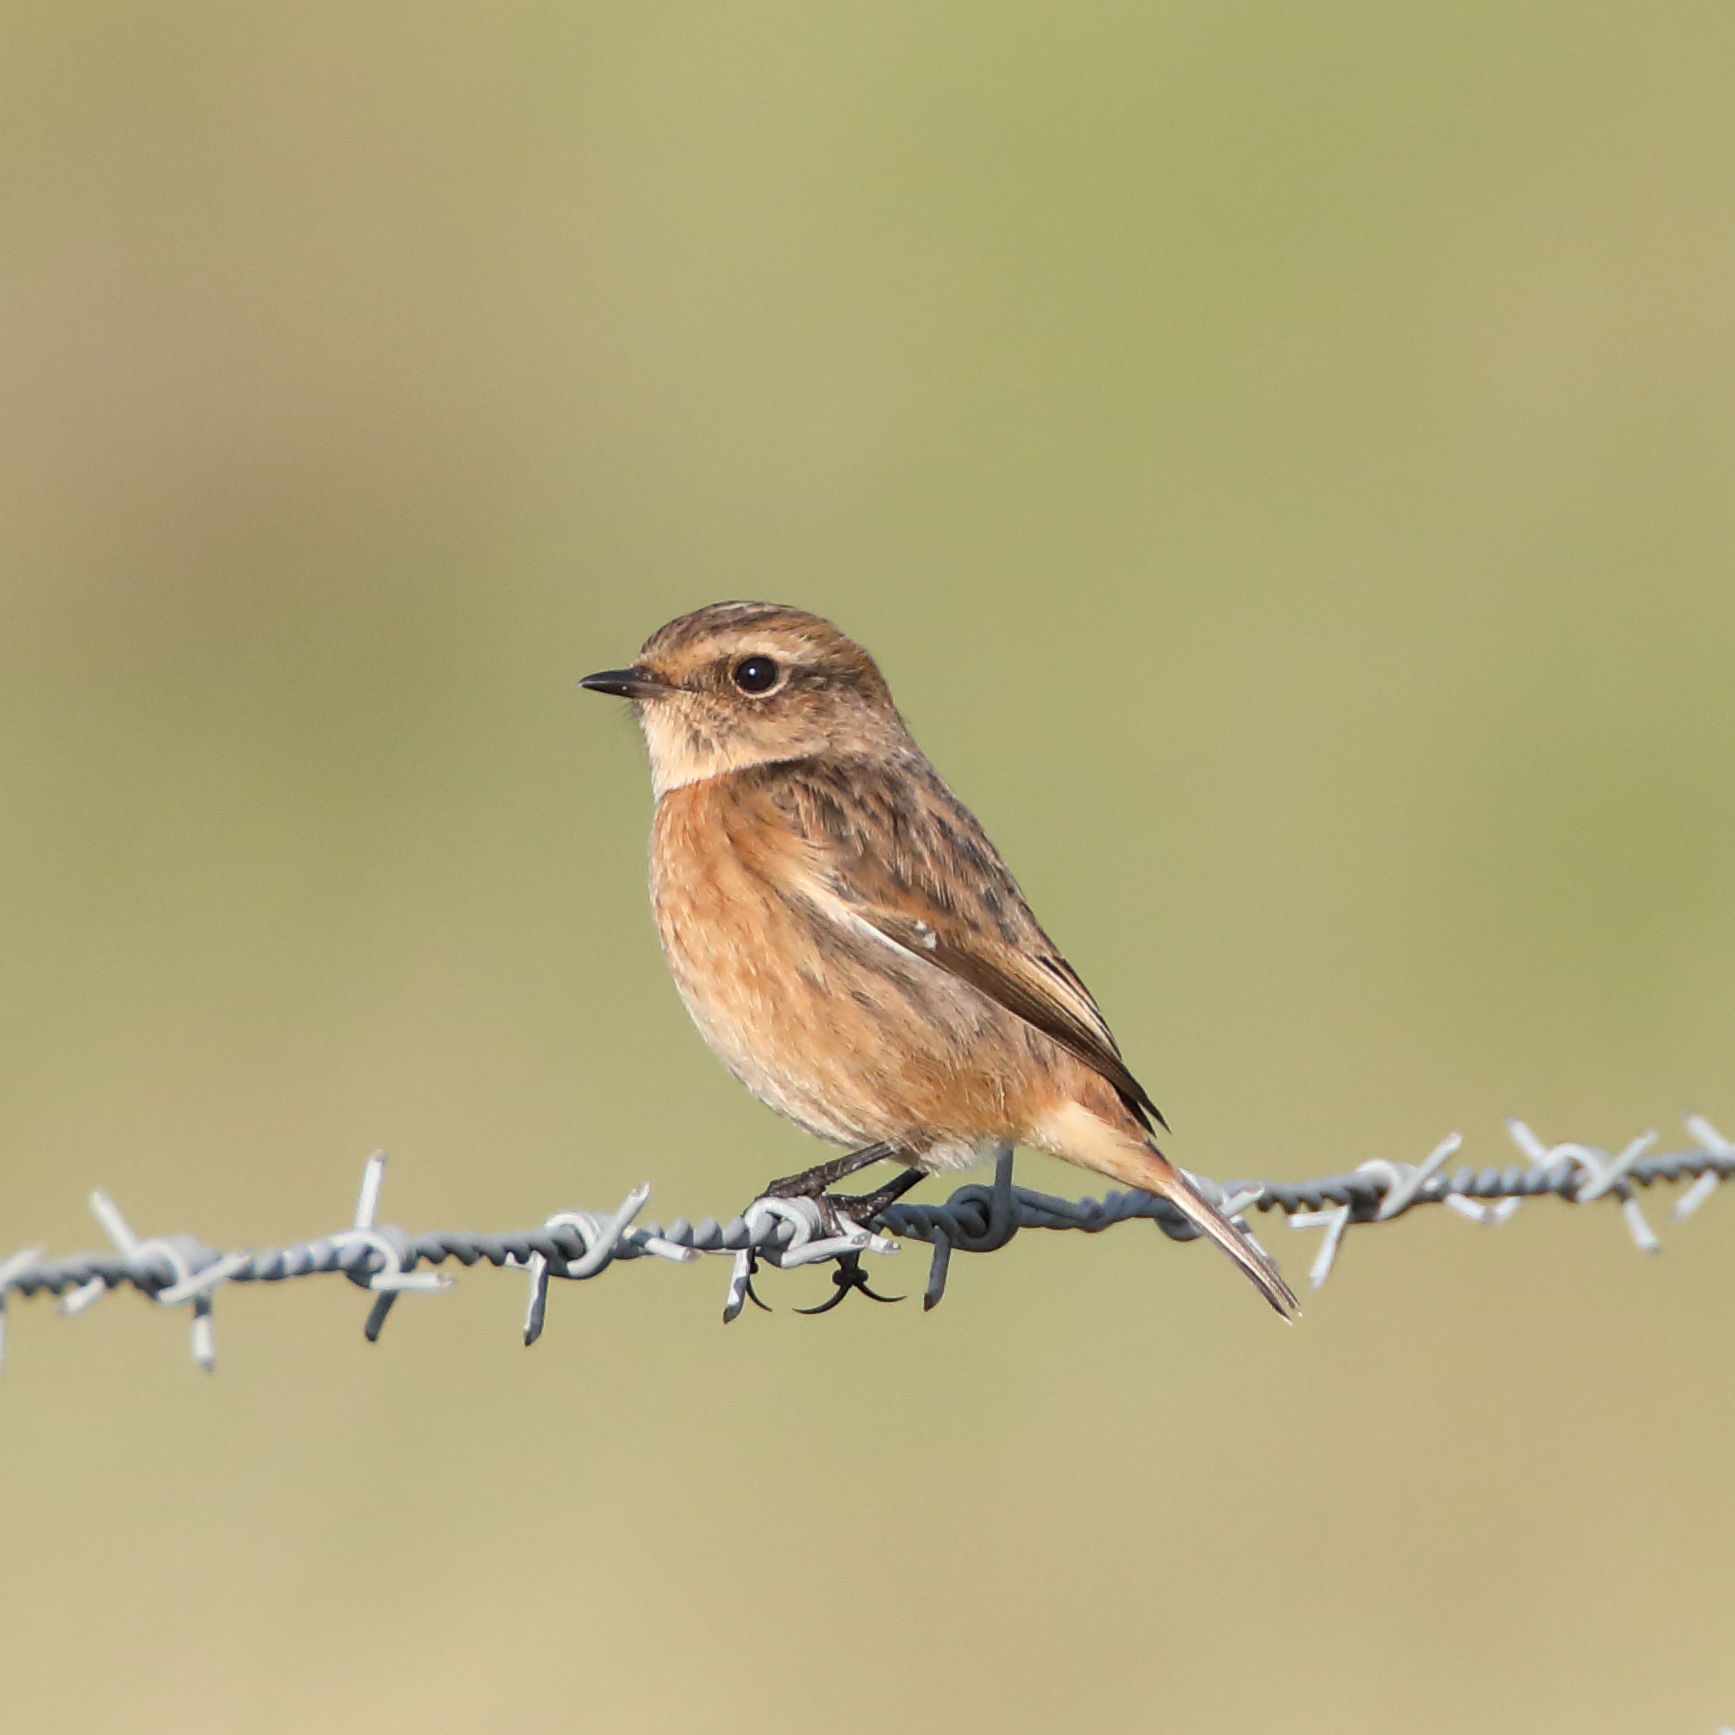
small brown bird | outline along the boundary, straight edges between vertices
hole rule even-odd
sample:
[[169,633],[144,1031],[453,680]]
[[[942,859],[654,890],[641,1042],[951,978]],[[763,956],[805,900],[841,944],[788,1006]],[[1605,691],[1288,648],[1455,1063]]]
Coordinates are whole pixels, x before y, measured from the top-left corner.
[[815,1195],[857,1169],[888,1156],[908,1165],[908,1173],[855,1206],[868,1217],[928,1172],[966,1167],[1008,1142],[1043,1151],[1169,1200],[1230,1255],[1280,1315],[1298,1307],[1276,1265],[1160,1153],[1152,1134],[1163,1118],[1127,1065],[1093,998],[1036,920],[1000,855],[915,744],[872,657],[829,622],[791,607],[738,600],[714,604],[669,622],[645,643],[633,667],[588,675],[582,686],[632,700],[647,741],[657,805],[651,848],[651,895],[664,952],[687,1008],[713,1050],[754,1094],[789,1120],[851,1154],[771,1185],[771,1193]]

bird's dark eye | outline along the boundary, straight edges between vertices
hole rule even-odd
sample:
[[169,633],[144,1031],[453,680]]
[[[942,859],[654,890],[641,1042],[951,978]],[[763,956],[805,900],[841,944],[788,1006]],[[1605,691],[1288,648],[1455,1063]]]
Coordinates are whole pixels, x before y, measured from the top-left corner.
[[744,692],[755,695],[764,694],[777,685],[782,673],[780,666],[774,659],[761,655],[745,657],[734,666],[732,678],[736,686]]

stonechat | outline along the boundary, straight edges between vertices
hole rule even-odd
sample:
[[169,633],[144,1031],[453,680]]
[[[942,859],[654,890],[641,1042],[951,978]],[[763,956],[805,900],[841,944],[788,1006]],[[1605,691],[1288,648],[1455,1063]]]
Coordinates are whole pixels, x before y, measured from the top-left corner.
[[906,1164],[907,1173],[863,1203],[877,1210],[926,1173],[961,1168],[1012,1142],[1043,1151],[1168,1200],[1231,1257],[1279,1314],[1294,1314],[1298,1303],[1273,1261],[1158,1150],[1153,1129],[1167,1124],[1127,1064],[1093,997],[1037,921],[999,853],[914,742],[872,657],[829,622],[792,607],[734,600],[677,617],[650,637],[632,666],[586,676],[582,686],[631,700],[647,741],[656,802],[650,865],[651,896],[664,953],[688,1010],[712,1049],[754,1094],[784,1117],[849,1152],[768,1189],[818,1197],[835,1181],[883,1157]]

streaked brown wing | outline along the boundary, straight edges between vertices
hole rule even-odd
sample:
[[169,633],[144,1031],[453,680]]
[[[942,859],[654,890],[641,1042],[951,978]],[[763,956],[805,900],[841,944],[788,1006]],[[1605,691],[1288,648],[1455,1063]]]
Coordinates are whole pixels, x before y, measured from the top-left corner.
[[979,825],[919,754],[890,767],[862,762],[804,761],[759,769],[763,791],[781,818],[811,846],[825,886],[850,912],[913,956],[955,976],[1055,1041],[1109,1081],[1141,1122],[1148,1115],[1167,1129],[1160,1111],[1128,1068],[1093,997],[1038,923],[1007,867]]

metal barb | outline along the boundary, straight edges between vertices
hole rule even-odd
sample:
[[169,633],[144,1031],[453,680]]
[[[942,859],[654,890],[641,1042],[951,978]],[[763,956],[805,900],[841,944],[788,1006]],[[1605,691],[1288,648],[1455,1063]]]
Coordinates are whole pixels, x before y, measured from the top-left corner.
[[763,1310],[771,1311],[752,1289],[752,1280],[757,1268],[757,1257],[750,1248],[737,1253],[732,1263],[730,1280],[722,1313],[724,1324],[731,1323],[740,1316],[748,1299]]
[[1714,1170],[1708,1170],[1684,1193],[1671,1210],[1671,1218],[1676,1221],[1684,1221],[1694,1214],[1720,1185],[1722,1177]]
[[[252,1259],[245,1251],[221,1256],[195,1269],[183,1238],[138,1238],[110,1196],[98,1188],[90,1196],[90,1208],[127,1262],[134,1285],[144,1289],[156,1304],[170,1307],[192,1302],[189,1345],[195,1363],[208,1373],[215,1370],[215,1345],[212,1291]],[[81,1291],[64,1302],[62,1311],[71,1312],[88,1304]],[[157,1262],[168,1265],[171,1281],[165,1285],[154,1279]]]
[[[1723,1157],[1735,1159],[1735,1149],[1706,1117],[1693,1113],[1683,1115],[1683,1126],[1705,1152]],[[1674,1205],[1671,1215],[1675,1221],[1685,1221],[1718,1189],[1723,1177],[1716,1168],[1708,1168]]]
[[193,1311],[190,1332],[191,1353],[196,1364],[205,1372],[215,1372],[215,1351],[212,1297],[207,1293],[199,1293],[193,1299]]
[[943,1299],[949,1272],[952,1244],[943,1231],[937,1231],[933,1240],[929,1275],[923,1297],[923,1312],[932,1311]]
[[1637,1161],[1656,1142],[1657,1132],[1653,1129],[1629,1144],[1620,1155],[1605,1163],[1598,1162],[1606,1154],[1584,1146],[1558,1147],[1564,1153],[1569,1151],[1592,1171],[1591,1177],[1575,1194],[1575,1202],[1581,1204],[1591,1202],[1603,1196],[1619,1184]]
[[[632,1189],[614,1214],[605,1219],[592,1212],[560,1211],[544,1220],[543,1229],[569,1228],[578,1234],[585,1249],[577,1260],[560,1262],[558,1266],[541,1252],[533,1252],[524,1264],[529,1273],[529,1291],[523,1339],[527,1348],[538,1340],[545,1324],[548,1288],[551,1275],[577,1281],[597,1275],[611,1263],[631,1224],[650,1196],[651,1186],[647,1181]],[[682,1263],[697,1257],[697,1252],[667,1242],[658,1237],[645,1236],[636,1243],[644,1250]]]
[[1546,1166],[1549,1160],[1548,1149],[1528,1125],[1517,1117],[1508,1117],[1505,1124],[1509,1135],[1536,1168]]
[[1291,1214],[1288,1220],[1291,1228],[1324,1227],[1326,1231],[1309,1272],[1309,1288],[1316,1290],[1321,1288],[1330,1276],[1353,1209],[1348,1203],[1331,1210]]
[[69,1291],[61,1301],[58,1310],[63,1316],[72,1317],[80,1314],[105,1293],[108,1286],[105,1278],[99,1275],[91,1278]]
[[1637,1200],[1630,1197],[1621,1202],[1622,1215],[1636,1247],[1643,1253],[1653,1254],[1661,1251],[1661,1244],[1645,1218]]
[[450,1287],[455,1280],[444,1272],[415,1270],[413,1265],[420,1252],[408,1238],[375,1226],[387,1159],[387,1152],[383,1149],[373,1152],[365,1161],[352,1227],[328,1238],[328,1244],[339,1256],[360,1245],[379,1256],[379,1268],[364,1278],[350,1272],[352,1279],[377,1295],[364,1324],[364,1338],[369,1342],[377,1341],[397,1295],[408,1290],[433,1291]]
[[[1462,1147],[1462,1134],[1455,1132],[1439,1143],[1419,1167],[1388,1164],[1383,1165],[1389,1171],[1400,1171],[1388,1190],[1377,1213],[1377,1220],[1389,1220],[1406,1210],[1435,1173]],[[1382,1165],[1362,1164],[1357,1172],[1366,1172]]]
[[112,1199],[102,1189],[93,1189],[89,1197],[90,1209],[119,1251],[130,1258],[135,1254],[138,1246],[137,1239]]
[[194,1272],[186,1278],[159,1292],[155,1298],[162,1305],[173,1305],[189,1300],[209,1300],[209,1292],[251,1262],[251,1253],[239,1251],[224,1256]]
[[1507,1123],[1514,1138],[1531,1158],[1533,1169],[1551,1169],[1556,1163],[1568,1162],[1586,1177],[1570,1195],[1573,1203],[1586,1205],[1612,1193],[1620,1199],[1622,1218],[1637,1249],[1650,1255],[1662,1249],[1626,1179],[1657,1140],[1655,1128],[1631,1142],[1617,1157],[1602,1148],[1569,1141],[1548,1148],[1525,1123],[1514,1120]]
[[1231,1194],[1227,1194],[1217,1201],[1217,1207],[1223,1216],[1245,1231],[1247,1227],[1242,1215],[1265,1196],[1266,1190],[1263,1186],[1243,1187]]
[[356,1230],[370,1229],[374,1226],[388,1158],[388,1151],[382,1148],[375,1151],[365,1160],[353,1225]]

